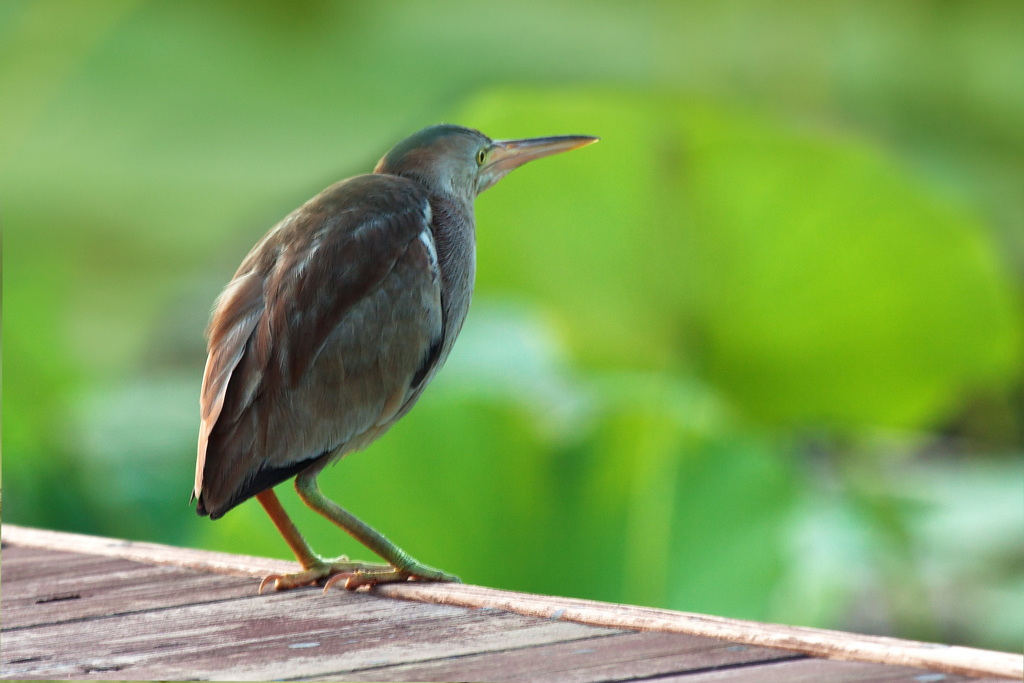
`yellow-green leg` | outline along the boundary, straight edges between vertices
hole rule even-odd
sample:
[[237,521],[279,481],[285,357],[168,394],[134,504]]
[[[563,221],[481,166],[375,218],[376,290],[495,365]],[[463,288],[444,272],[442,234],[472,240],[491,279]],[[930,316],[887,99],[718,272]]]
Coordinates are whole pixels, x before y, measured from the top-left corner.
[[339,576],[349,577],[361,571],[373,572],[390,571],[391,566],[383,564],[371,564],[351,561],[345,556],[332,559],[324,559],[314,552],[286,513],[273,490],[269,489],[255,496],[282,535],[302,567],[303,571],[291,574],[275,574],[265,577],[259,587],[260,595],[269,583],[273,582],[276,591],[314,584],[323,579],[329,579]]
[[321,468],[313,467],[296,476],[295,486],[299,496],[307,506],[334,523],[387,562],[388,566],[363,565],[344,578],[341,574],[331,577],[325,586],[325,590],[342,578],[346,579],[345,587],[350,590],[367,585],[405,581],[411,579],[427,581],[439,581],[460,582],[458,577],[420,563],[397,546],[380,533],[339,506],[321,493],[315,480]]

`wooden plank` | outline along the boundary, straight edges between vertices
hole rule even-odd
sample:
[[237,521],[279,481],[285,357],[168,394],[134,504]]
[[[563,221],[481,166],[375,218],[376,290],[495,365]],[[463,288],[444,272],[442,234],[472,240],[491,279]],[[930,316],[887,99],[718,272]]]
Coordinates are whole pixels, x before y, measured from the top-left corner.
[[805,657],[786,651],[751,647],[688,635],[653,633],[625,633],[616,635],[570,642],[396,666],[383,666],[361,671],[322,676],[320,680],[387,681],[449,681],[453,680],[528,681],[536,683],[587,683],[599,681],[631,680],[733,665]]
[[659,683],[748,683],[753,680],[762,683],[852,683],[957,683],[968,680],[979,683],[978,679],[970,679],[954,674],[946,674],[915,668],[871,663],[808,658],[804,659],[690,674],[675,675],[657,679]]
[[53,625],[4,631],[1,659],[4,678],[155,678],[268,679],[310,677],[388,664],[397,664],[594,637],[614,631],[511,614],[389,600],[371,594],[334,591],[325,596],[315,588],[110,617],[82,619]]
[[257,590],[252,580],[218,575],[209,575],[178,568],[147,565],[114,558],[96,558],[103,562],[91,564],[89,571],[80,571],[76,556],[65,553],[38,551],[30,553],[31,562],[42,562],[49,569],[63,565],[66,575],[71,567],[74,573],[63,576],[34,576],[27,573],[16,581],[8,578],[8,566],[17,562],[11,555],[20,555],[20,550],[9,546],[3,557],[3,588],[0,599],[4,637],[13,629],[57,623],[95,616],[104,616],[253,596]]
[[660,609],[496,590],[461,584],[431,584],[410,582],[381,586],[375,589],[379,594],[404,599],[440,604],[473,607],[489,606],[526,615],[569,620],[579,623],[611,628],[691,634],[726,640],[736,643],[789,650],[826,658],[918,667],[971,676],[993,676],[1020,680],[1024,674],[1024,656],[1015,654],[819,629],[771,624]]
[[118,558],[49,551],[41,549],[31,549],[7,545],[0,555],[0,576],[5,587],[10,587],[23,580],[44,580],[57,578],[66,575],[70,567],[74,567],[74,571],[83,575],[107,572],[113,565],[130,566],[132,562]]
[[0,568],[3,584],[3,599],[41,596],[48,592],[47,587],[78,580],[91,581],[102,581],[106,575],[140,572],[186,571],[177,568],[143,564],[117,558],[81,556],[70,553],[21,548],[9,545],[3,552]]
[[18,546],[63,551],[96,556],[116,557],[151,564],[176,566],[208,572],[255,578],[261,578],[268,574],[293,572],[299,569],[298,563],[267,558],[197,550],[150,543],[27,528],[4,523],[0,529],[0,538],[3,542]]
[[[532,595],[459,584],[431,584],[410,582],[377,587],[377,594],[408,600],[464,607],[492,607],[522,614],[611,628],[690,634],[723,639],[742,644],[791,650],[820,657],[921,667],[951,673],[981,676],[987,675],[1021,680],[1024,675],[1024,655],[817,629],[770,624],[681,612],[566,598]],[[163,546],[28,529],[3,524],[3,539],[14,544],[95,553],[153,563],[192,567],[244,576],[257,577],[269,572],[293,570],[296,564],[250,557],[173,548]]]

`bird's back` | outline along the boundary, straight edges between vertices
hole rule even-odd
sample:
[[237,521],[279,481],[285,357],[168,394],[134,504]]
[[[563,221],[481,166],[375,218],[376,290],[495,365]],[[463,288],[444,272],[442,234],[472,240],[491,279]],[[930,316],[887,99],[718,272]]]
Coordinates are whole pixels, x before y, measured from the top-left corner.
[[208,330],[209,354],[201,398],[202,415],[195,489],[199,513],[217,517],[244,500],[288,478],[322,458],[337,457],[364,446],[384,432],[414,402],[441,359],[445,324],[442,306],[442,281],[432,224],[432,211],[427,189],[413,180],[382,174],[355,177],[332,186],[284,219],[255,246],[219,299]]

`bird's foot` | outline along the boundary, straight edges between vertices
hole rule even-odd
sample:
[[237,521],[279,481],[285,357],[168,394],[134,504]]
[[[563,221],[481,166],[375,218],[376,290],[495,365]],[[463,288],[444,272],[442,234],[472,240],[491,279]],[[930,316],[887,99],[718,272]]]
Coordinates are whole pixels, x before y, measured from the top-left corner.
[[416,581],[447,582],[461,583],[460,577],[418,563],[414,563],[405,569],[398,569],[389,565],[384,565],[385,569],[363,569],[335,574],[325,583],[324,592],[336,583],[345,580],[344,588],[348,590],[354,590],[362,586],[372,586],[385,583],[394,583],[412,580]]
[[335,577],[348,577],[361,572],[377,573],[391,571],[392,567],[388,564],[370,563],[351,561],[345,556],[332,559],[320,559],[302,571],[289,574],[273,574],[264,578],[259,587],[258,593],[262,594],[265,588],[273,582],[274,590],[286,590],[302,586],[312,585],[323,579],[328,579],[327,586],[331,585]]

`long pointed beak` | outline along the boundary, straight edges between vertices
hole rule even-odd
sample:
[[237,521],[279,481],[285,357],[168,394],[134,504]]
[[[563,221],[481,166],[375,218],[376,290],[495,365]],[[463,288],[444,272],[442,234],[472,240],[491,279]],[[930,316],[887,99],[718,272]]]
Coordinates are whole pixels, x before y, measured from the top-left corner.
[[524,139],[495,141],[482,169],[502,175],[530,161],[555,154],[573,150],[597,142],[599,138],[590,136],[576,135],[567,135]]

